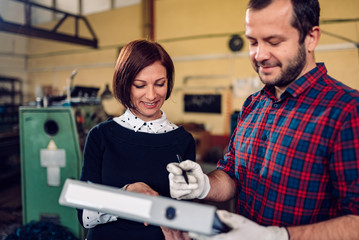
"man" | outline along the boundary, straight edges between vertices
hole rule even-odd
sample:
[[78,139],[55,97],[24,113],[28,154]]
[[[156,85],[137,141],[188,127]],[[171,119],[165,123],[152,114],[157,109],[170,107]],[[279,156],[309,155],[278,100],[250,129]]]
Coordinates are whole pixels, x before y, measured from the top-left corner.
[[[249,44],[250,61],[265,86],[262,90],[250,96],[245,102],[238,120],[238,125],[231,139],[228,153],[218,162],[216,170],[208,175],[204,175],[199,165],[190,161],[185,161],[180,164],[169,164],[167,168],[169,173],[171,196],[178,199],[202,198],[213,201],[224,201],[237,197],[236,214],[220,211],[218,213],[221,220],[232,228],[230,232],[217,235],[209,239],[354,239],[359,239],[359,93],[328,76],[324,63],[315,63],[314,52],[320,38],[319,17],[320,8],[317,0],[250,0],[245,19],[245,31]],[[190,184],[186,184],[182,176],[182,170],[186,170]]]

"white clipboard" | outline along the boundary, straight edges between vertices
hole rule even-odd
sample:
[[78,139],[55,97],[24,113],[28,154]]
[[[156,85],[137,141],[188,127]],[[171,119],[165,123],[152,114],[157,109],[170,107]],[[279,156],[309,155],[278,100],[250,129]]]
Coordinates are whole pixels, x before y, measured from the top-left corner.
[[76,180],[71,179],[67,179],[62,190],[59,200],[60,205],[82,209],[94,210],[114,215],[124,219],[140,222],[145,222],[153,225],[162,226],[189,232],[193,232],[206,235],[212,235],[223,231],[223,226],[216,216],[216,207],[209,205],[192,202],[180,201],[165,197],[159,196],[153,196],[121,190],[118,188]]

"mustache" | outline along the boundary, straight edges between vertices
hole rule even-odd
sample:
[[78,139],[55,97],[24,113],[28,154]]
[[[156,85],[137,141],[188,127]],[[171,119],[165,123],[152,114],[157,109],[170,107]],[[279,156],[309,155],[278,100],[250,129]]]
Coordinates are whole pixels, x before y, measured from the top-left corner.
[[256,61],[255,64],[255,65],[257,68],[262,67],[277,67],[275,66],[281,67],[282,65],[282,64],[276,61],[275,62],[271,62],[267,60],[265,61],[259,61],[261,62]]

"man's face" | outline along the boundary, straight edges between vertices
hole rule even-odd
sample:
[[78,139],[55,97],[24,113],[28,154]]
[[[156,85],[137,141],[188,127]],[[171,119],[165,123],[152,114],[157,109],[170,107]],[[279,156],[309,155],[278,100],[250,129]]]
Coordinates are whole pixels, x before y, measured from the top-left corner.
[[304,44],[299,44],[299,34],[298,30],[291,26],[292,8],[290,1],[282,1],[280,0],[273,3],[264,9],[258,10],[247,10],[245,25],[246,27],[246,36],[249,42],[249,47],[250,59],[254,68],[258,74],[263,84],[276,86],[280,88],[288,86],[292,82],[303,74],[306,64],[306,48]]

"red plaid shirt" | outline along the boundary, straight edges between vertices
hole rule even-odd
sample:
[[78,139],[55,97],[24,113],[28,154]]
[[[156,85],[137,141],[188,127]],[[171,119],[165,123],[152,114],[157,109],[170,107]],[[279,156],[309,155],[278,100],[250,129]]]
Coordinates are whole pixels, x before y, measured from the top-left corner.
[[237,213],[264,225],[274,225],[287,226],[313,223],[348,214],[359,215],[359,92],[348,87],[328,76],[324,64],[320,63],[315,68],[291,84],[282,95],[280,100],[276,99],[273,89],[265,88],[249,97],[246,101],[239,117],[237,127],[231,138],[228,154],[218,162],[218,168],[228,173],[236,181],[238,196]]

